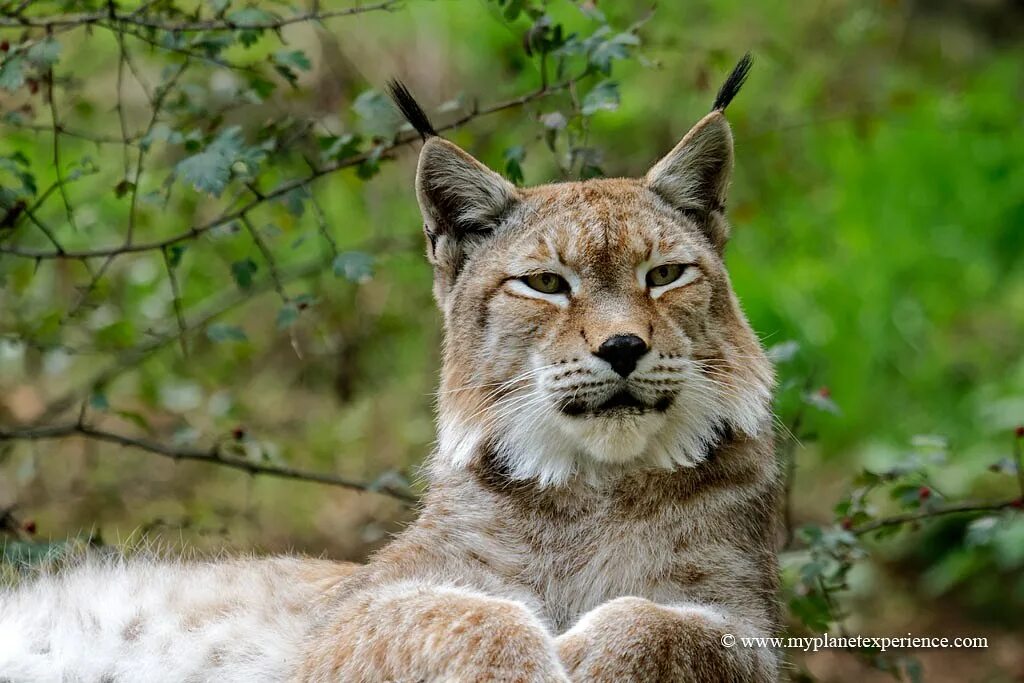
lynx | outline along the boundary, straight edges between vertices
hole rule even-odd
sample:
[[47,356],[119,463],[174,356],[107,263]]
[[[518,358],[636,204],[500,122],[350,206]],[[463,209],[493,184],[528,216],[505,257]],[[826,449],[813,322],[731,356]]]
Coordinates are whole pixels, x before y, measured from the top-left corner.
[[403,85],[393,84],[395,102],[424,138],[415,182],[445,334],[436,449],[427,465],[430,485],[418,520],[364,566],[295,558],[206,562],[86,559],[78,568],[38,578],[0,595],[0,680],[7,681],[471,681],[774,681],[780,676],[777,652],[722,646],[723,636],[770,636],[778,627],[776,537],[778,484],[770,406],[773,372],[731,289],[722,258],[730,230],[724,214],[734,148],[724,110],[741,86],[751,63],[746,56],[728,77],[709,113],[641,179],[597,179],[519,189],[438,134]]

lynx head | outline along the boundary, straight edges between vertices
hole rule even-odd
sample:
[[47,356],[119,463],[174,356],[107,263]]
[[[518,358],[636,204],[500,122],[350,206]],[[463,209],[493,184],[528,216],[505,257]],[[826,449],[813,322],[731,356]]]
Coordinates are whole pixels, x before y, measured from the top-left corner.
[[696,466],[721,436],[732,431],[754,436],[770,429],[771,368],[732,291],[722,258],[730,230],[723,213],[733,160],[733,141],[723,110],[742,83],[750,62],[745,56],[721,90],[712,111],[641,179],[605,179],[517,188],[453,144],[437,136],[422,111],[400,84],[392,85],[396,102],[425,139],[415,183],[435,274],[433,291],[444,315],[446,337],[439,407],[439,444],[435,467],[468,467],[485,454],[513,479],[532,479],[543,485],[557,485],[577,474],[590,477],[627,468]]

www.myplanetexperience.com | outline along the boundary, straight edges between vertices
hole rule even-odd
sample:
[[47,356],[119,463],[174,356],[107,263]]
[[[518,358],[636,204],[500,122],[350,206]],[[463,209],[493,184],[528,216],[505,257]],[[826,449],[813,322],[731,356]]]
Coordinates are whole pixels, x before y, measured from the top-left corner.
[[761,648],[799,650],[806,652],[816,652],[829,649],[870,649],[882,652],[889,650],[952,649],[983,649],[988,647],[988,639],[984,637],[957,637],[915,636],[909,633],[905,636],[872,636],[823,634],[815,636],[791,637],[739,637],[730,633],[724,633],[720,640],[723,647]]

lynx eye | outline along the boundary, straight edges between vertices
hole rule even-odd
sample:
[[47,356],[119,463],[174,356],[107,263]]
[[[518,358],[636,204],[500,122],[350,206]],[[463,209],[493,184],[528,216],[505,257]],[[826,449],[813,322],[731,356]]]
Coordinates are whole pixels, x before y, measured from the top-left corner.
[[686,270],[688,266],[681,264],[663,264],[649,270],[646,276],[646,282],[649,287],[658,287],[670,284],[680,278]]
[[556,294],[568,292],[570,288],[568,282],[562,277],[554,273],[548,272],[529,274],[521,278],[521,281],[534,290],[546,294]]

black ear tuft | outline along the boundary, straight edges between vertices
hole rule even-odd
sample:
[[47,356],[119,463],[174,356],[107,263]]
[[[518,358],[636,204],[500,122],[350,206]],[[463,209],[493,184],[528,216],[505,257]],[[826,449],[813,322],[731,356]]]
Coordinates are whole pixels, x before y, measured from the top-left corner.
[[736,65],[723,84],[718,92],[713,105],[712,111],[724,111],[737,94],[744,83],[749,73],[752,63],[751,53],[747,52]]
[[388,83],[388,93],[402,114],[424,140],[438,135],[425,112],[404,84],[395,78]]

